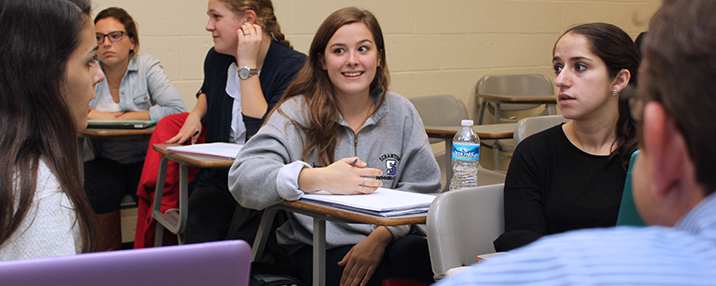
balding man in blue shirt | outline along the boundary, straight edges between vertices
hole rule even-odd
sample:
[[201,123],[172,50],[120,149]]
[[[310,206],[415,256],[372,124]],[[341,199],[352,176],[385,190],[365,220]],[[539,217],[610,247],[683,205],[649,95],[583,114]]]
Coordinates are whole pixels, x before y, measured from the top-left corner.
[[650,226],[645,228],[623,227],[575,231],[543,238],[528,246],[478,264],[438,283],[442,285],[576,285],[602,284],[609,285],[716,285],[716,162],[716,16],[716,0],[665,0],[663,6],[652,17],[649,31],[642,50],[644,62],[641,67],[639,92],[643,105],[631,103],[632,114],[640,123],[640,152],[634,167],[633,181],[634,197],[641,216]]

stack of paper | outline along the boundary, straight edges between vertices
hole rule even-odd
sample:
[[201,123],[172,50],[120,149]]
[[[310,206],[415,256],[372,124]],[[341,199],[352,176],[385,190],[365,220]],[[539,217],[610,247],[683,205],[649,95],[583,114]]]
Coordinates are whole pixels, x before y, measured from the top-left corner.
[[167,150],[174,152],[186,154],[200,155],[217,157],[231,159],[235,159],[243,146],[243,144],[217,142],[215,143],[205,143],[189,145],[179,146],[175,146],[167,147]]
[[323,191],[311,194],[302,195],[302,199],[320,202],[351,210],[387,217],[427,212],[431,203],[435,199],[435,195],[408,192],[382,188],[378,188],[373,194],[353,195],[333,195]]

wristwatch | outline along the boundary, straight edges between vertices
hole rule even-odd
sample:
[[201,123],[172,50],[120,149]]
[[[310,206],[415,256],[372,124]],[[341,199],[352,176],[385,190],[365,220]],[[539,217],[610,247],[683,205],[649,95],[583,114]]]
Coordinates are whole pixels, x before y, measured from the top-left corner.
[[250,76],[259,74],[258,73],[258,70],[254,68],[250,68],[245,66],[241,68],[240,68],[238,73],[240,78],[243,79],[248,79]]

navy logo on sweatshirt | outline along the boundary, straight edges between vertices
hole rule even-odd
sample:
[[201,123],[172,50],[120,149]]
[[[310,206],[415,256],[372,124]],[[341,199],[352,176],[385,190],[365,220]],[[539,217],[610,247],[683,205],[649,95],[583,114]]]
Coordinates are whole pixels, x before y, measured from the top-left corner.
[[399,155],[390,153],[391,154],[384,154],[380,156],[379,160],[383,162],[385,168],[384,171],[384,175],[386,176],[390,176],[391,178],[390,179],[397,174],[397,168],[399,167],[400,157]]

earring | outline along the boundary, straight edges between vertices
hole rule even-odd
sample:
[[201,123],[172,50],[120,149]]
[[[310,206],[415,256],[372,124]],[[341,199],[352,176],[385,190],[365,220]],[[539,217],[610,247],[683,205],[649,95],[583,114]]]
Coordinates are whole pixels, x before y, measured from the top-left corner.
[[617,92],[614,88],[612,91],[612,96],[617,96]]

